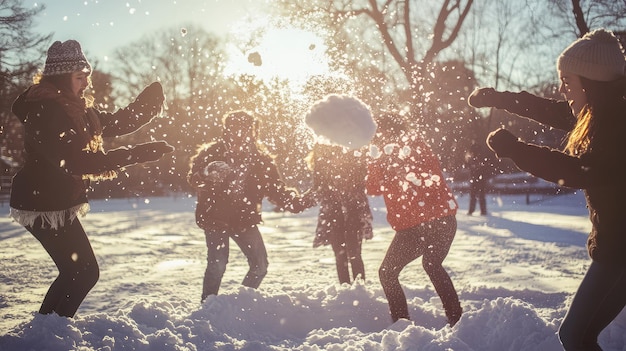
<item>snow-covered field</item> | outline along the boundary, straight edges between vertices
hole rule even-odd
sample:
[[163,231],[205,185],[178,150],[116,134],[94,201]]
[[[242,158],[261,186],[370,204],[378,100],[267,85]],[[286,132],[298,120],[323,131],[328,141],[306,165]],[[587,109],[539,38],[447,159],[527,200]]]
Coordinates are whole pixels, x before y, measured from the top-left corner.
[[[8,207],[5,202],[0,208],[0,350],[159,350],[478,350],[482,351],[523,350],[561,350],[556,333],[571,298],[589,263],[584,244],[590,226],[582,193],[554,196],[532,195],[528,206],[524,196],[489,196],[489,216],[467,216],[467,196],[459,196],[458,232],[445,264],[458,290],[465,313],[454,329],[447,326],[440,302],[418,260],[408,266],[400,277],[409,300],[411,321],[402,320],[391,324],[386,301],[377,277],[377,270],[393,234],[385,220],[385,208],[381,198],[370,198],[375,217],[375,237],[363,244],[367,280],[351,285],[338,286],[332,252],[329,247],[312,249],[317,207],[296,215],[271,212],[268,205],[261,230],[265,238],[270,260],[269,272],[260,288],[255,290],[239,286],[248,266],[235,245],[231,246],[231,256],[220,294],[200,303],[201,284],[205,266],[205,245],[203,233],[194,223],[194,196],[183,196],[166,198],[99,200],[91,202],[92,210],[82,221],[91,239],[101,270],[101,279],[84,301],[74,319],[36,313],[48,287],[56,275],[56,268],[36,239],[8,218]],[[626,316],[623,312],[602,334],[600,341],[604,350],[626,350]]]

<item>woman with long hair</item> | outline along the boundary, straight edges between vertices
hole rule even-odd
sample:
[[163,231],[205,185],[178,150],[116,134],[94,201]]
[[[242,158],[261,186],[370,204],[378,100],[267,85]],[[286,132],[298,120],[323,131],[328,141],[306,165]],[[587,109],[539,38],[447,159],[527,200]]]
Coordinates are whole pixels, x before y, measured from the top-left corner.
[[89,209],[87,194],[89,182],[114,178],[121,167],[144,162],[155,161],[174,149],[162,140],[104,152],[103,138],[131,133],[147,123],[161,111],[164,96],[160,83],[154,83],[146,88],[129,106],[114,113],[99,112],[93,105],[93,98],[85,94],[86,88],[90,86],[91,66],[85,57],[79,43],[73,39],[64,42],[56,41],[49,48],[43,72],[28,89],[17,98],[12,107],[14,113],[24,125],[25,163],[13,178],[10,198],[11,216],[39,240],[58,268],[59,274],[50,287],[39,310],[43,314],[56,313],[61,316],[73,317],[80,304],[99,278],[99,268],[89,240],[78,218],[86,214]]
[[598,28],[575,41],[562,52],[557,61],[557,69],[561,83],[559,89],[565,100],[544,99],[525,92],[516,93],[496,91],[490,88],[477,89],[469,98],[470,105],[477,107],[497,107],[568,132],[567,142],[563,151],[526,143],[518,139],[505,129],[499,129],[488,135],[487,144],[499,157],[512,159],[519,168],[544,179],[566,187],[584,190],[592,227],[587,243],[587,248],[592,261],[575,295],[559,330],[560,341],[566,350],[602,350],[597,341],[599,334],[622,310],[626,304],[626,219],[623,202],[626,197],[624,182],[626,172],[623,162],[626,148],[621,139],[626,135],[626,79],[625,75],[626,61],[622,46],[612,32]]

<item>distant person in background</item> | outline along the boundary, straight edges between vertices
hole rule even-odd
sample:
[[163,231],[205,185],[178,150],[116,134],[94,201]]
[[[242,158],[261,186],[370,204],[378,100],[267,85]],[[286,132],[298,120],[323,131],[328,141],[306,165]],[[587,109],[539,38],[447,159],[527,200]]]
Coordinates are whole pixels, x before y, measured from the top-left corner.
[[465,161],[470,173],[469,206],[468,215],[472,215],[476,208],[476,203],[478,202],[480,210],[480,214],[484,216],[487,215],[486,192],[487,177],[488,171],[485,155],[481,150],[481,146],[473,142],[465,156]]
[[207,264],[204,276],[201,301],[205,301],[208,296],[217,295],[229,258],[229,243],[230,237],[238,245],[248,261],[249,269],[242,282],[245,287],[258,288],[266,274],[269,263],[266,249],[258,225],[262,220],[261,212],[262,200],[266,197],[279,208],[296,214],[316,204],[312,196],[301,197],[295,189],[287,188],[282,180],[274,161],[257,139],[258,122],[252,115],[244,111],[231,111],[224,116],[222,135],[217,141],[202,145],[192,159],[187,181],[197,190],[196,224],[204,230],[207,248]]
[[148,122],[161,111],[164,97],[161,85],[155,82],[149,86],[127,107],[112,114],[98,111],[93,106],[93,98],[84,92],[89,87],[92,68],[83,53],[79,43],[73,39],[63,42],[55,41],[48,50],[43,73],[35,78],[35,83],[17,98],[12,107],[14,114],[22,121],[24,128],[25,163],[13,178],[10,202],[11,216],[41,242],[59,270],[59,274],[50,287],[39,310],[43,314],[55,313],[61,316],[73,317],[83,300],[99,278],[99,268],[88,238],[78,218],[88,213],[89,207],[86,193],[91,180],[101,180],[114,178],[118,169],[132,164],[155,161],[174,149],[165,142],[150,142],[129,148],[122,148],[104,152],[103,147],[103,137],[113,137],[133,132]]
[[449,251],[457,230],[456,214],[458,205],[450,189],[447,185],[438,160],[424,140],[415,130],[411,130],[402,116],[395,113],[385,113],[377,118],[378,128],[377,136],[374,140],[368,169],[367,190],[370,195],[382,195],[387,208],[387,220],[396,233],[387,251],[379,270],[379,277],[389,304],[392,321],[410,318],[406,298],[399,281],[400,272],[410,263],[422,256],[422,265],[441,300],[450,326],[454,326],[462,315],[462,310],[456,290],[450,277],[442,265]]
[[351,283],[350,269],[354,280],[359,278],[365,281],[365,269],[361,253],[363,239],[372,239],[372,215],[365,190],[365,183],[367,174],[366,155],[365,150],[354,150],[338,145],[329,145],[316,143],[309,156],[309,165],[313,172],[313,190],[320,206],[317,226],[313,246],[317,247],[330,244],[334,252],[339,283]]
[[587,245],[592,262],[575,295],[559,330],[560,341],[566,350],[601,350],[597,340],[601,331],[609,325],[626,305],[626,218],[624,211],[626,169],[623,164],[626,148],[623,139],[626,133],[626,79],[624,72],[626,65],[623,48],[612,32],[600,29],[588,33],[568,46],[557,59],[557,68],[563,100],[546,99],[527,93],[498,92],[491,88],[481,88],[471,94],[468,101],[471,106],[500,108],[549,126],[569,132],[565,151],[525,143],[505,129],[499,129],[488,135],[487,144],[499,157],[512,159],[519,168],[539,177],[566,187],[584,190],[592,226]]

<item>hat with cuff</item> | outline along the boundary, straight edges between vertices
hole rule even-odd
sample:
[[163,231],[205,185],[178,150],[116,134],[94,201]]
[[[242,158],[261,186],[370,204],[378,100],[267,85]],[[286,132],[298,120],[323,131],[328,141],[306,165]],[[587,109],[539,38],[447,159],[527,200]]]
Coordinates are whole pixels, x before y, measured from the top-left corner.
[[626,66],[626,58],[622,47],[616,36],[610,31],[603,29],[597,29],[586,34],[568,46],[560,55],[557,60],[557,69],[561,71],[569,72],[594,81],[612,81],[624,77]]
[[84,54],[79,43],[75,40],[68,40],[64,42],[56,41],[50,46],[47,52],[47,56],[43,72],[43,76],[49,76],[80,72],[91,73],[92,68]]

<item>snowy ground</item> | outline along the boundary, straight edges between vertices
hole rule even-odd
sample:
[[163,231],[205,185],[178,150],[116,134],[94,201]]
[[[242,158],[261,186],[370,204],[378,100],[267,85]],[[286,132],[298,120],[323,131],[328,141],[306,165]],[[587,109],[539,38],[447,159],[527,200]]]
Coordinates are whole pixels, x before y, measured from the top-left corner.
[[[385,222],[385,207],[380,198],[370,198],[375,214],[375,237],[363,245],[367,277],[366,282],[340,286],[337,281],[332,250],[328,247],[313,249],[312,244],[317,208],[295,215],[266,211],[262,228],[270,258],[269,272],[259,290],[244,288],[239,284],[247,269],[246,263],[234,244],[220,294],[200,304],[201,281],[205,266],[205,246],[203,232],[195,226],[193,211],[195,198],[189,197],[91,201],[92,211],[83,220],[101,267],[101,279],[83,303],[74,319],[35,313],[49,285],[56,275],[55,266],[35,238],[10,220],[6,203],[0,209],[0,350],[173,350],[494,350],[561,350],[556,333],[569,302],[589,263],[584,245],[589,226],[582,193],[555,196],[533,195],[528,206],[524,196],[489,197],[489,216],[467,216],[467,196],[459,196],[458,233],[445,264],[457,287],[465,313],[454,329],[447,326],[440,302],[418,260],[408,266],[400,277],[409,300],[412,321],[403,320],[391,325],[386,301],[377,278],[377,270],[393,234]],[[601,335],[601,345],[607,350],[626,350],[626,313],[622,313]]]

